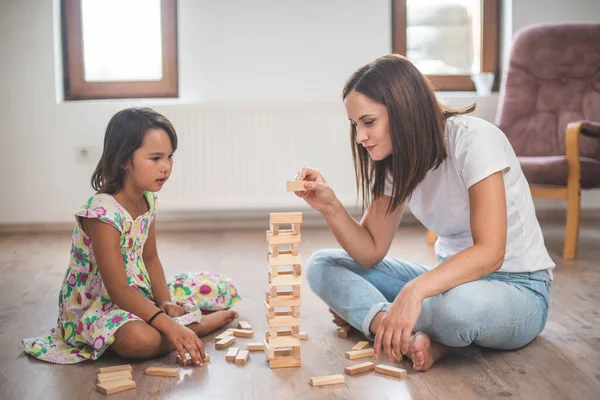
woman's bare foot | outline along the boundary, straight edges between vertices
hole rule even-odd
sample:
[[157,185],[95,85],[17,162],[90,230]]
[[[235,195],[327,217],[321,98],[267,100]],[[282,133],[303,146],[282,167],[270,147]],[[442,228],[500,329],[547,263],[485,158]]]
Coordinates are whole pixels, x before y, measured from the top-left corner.
[[188,328],[192,329],[199,337],[201,337],[210,333],[232,322],[236,318],[238,317],[238,312],[231,310],[221,310],[203,316],[201,322],[188,325]]
[[334,317],[333,322],[339,327],[344,327],[350,324],[347,322],[338,315],[330,308],[329,311],[333,316]]
[[426,334],[422,332],[417,332],[411,339],[412,346],[407,355],[413,362],[413,368],[418,371],[426,371],[432,367],[434,363],[445,356],[448,351],[444,345],[431,341],[430,337]]

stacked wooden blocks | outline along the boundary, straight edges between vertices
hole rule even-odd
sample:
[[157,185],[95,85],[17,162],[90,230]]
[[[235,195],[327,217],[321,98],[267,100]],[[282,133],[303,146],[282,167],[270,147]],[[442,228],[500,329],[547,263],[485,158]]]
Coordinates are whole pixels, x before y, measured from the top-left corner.
[[[299,252],[299,247],[301,240],[300,225],[302,221],[302,215],[299,211],[294,213],[270,213],[270,220],[271,229],[267,233],[267,241],[270,247],[268,254],[269,270],[268,278],[270,291],[266,293],[265,304],[269,329],[266,333],[264,348],[270,368],[301,367],[300,342],[300,286],[302,282],[302,275],[301,256]],[[281,224],[291,224],[291,229],[280,229]]]
[[98,371],[96,386],[96,390],[101,393],[108,395],[136,388],[136,384],[132,378],[132,369],[131,365],[123,365],[119,366],[100,368]]

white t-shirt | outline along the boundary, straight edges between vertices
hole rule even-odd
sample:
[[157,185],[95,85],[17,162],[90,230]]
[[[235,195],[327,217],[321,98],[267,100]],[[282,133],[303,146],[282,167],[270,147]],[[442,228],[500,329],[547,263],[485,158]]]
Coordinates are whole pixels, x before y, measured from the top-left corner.
[[[507,241],[504,262],[500,270],[504,272],[530,272],[547,269],[550,274],[555,265],[547,251],[535,211],[530,189],[513,149],[503,132],[491,123],[476,117],[462,115],[448,118],[445,131],[448,156],[438,169],[429,171],[425,178],[414,191],[408,202],[411,212],[429,229],[439,236],[434,248],[438,257],[447,258],[473,245],[473,240],[470,228],[470,210],[468,188],[487,177],[499,171],[503,172],[506,193],[507,215]],[[387,179],[384,194],[390,196],[392,189],[391,177]]]

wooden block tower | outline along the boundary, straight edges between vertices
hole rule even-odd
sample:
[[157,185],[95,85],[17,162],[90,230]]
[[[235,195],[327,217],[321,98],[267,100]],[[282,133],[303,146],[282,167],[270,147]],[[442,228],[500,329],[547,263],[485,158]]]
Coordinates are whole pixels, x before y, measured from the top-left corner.
[[[302,282],[302,275],[301,256],[299,252],[299,245],[301,241],[300,226],[302,222],[302,213],[298,212],[291,213],[270,213],[270,220],[271,229],[267,231],[269,272],[268,277],[270,290],[266,294],[265,304],[269,329],[266,333],[264,348],[270,368],[301,367],[300,343],[300,307],[301,301],[300,286]],[[291,224],[291,229],[280,229],[280,224]]]

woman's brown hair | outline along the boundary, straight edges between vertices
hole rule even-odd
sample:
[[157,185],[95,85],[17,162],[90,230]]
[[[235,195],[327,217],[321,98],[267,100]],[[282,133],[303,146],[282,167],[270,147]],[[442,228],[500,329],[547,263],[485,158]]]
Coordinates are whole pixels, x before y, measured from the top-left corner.
[[99,193],[116,194],[123,188],[127,164],[131,161],[134,153],[142,145],[146,132],[152,129],[163,129],[169,137],[174,152],[177,147],[177,136],[174,127],[167,118],[150,108],[134,107],[117,112],[110,120],[105,133],[103,151],[101,158],[91,178],[91,187]]
[[351,125],[350,133],[358,195],[362,194],[363,209],[367,209],[373,200],[383,195],[386,177],[389,173],[393,182],[391,199],[387,212],[391,212],[404,203],[430,170],[438,168],[447,156],[444,135],[446,118],[471,112],[476,108],[475,104],[463,109],[449,108],[438,103],[432,86],[425,76],[409,61],[403,56],[393,54],[381,57],[357,70],[344,85],[343,96],[344,101],[350,92],[356,91],[385,106],[387,110],[392,146],[392,154],[380,161],[373,161],[365,148],[356,142],[357,132],[355,126]]

